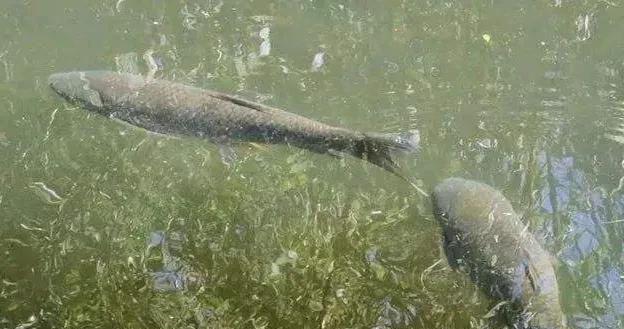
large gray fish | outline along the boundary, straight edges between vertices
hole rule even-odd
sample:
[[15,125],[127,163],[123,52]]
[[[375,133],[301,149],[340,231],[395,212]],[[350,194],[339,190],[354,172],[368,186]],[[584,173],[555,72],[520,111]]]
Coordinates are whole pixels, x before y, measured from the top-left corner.
[[273,143],[284,143],[319,153],[339,154],[345,153],[368,161],[400,176],[397,172],[398,167],[390,152],[395,150],[412,151],[417,147],[417,135],[411,133],[397,134],[363,133],[324,124],[283,110],[252,102],[230,95],[164,80],[148,79],[138,75],[118,73],[109,71],[85,71],[52,74],[49,78],[49,83],[52,89],[71,102],[78,103],[90,110],[159,133],[205,138],[220,143],[231,141],[239,141]]
[[468,272],[471,278],[485,293],[501,302],[508,301],[508,314],[514,314],[512,323],[520,328],[535,328],[545,329],[566,328],[565,320],[560,304],[558,286],[551,255],[543,249],[532,234],[528,232],[508,200],[497,190],[485,184],[459,178],[448,178],[434,188],[433,198],[435,214],[443,229],[444,249],[450,265]]

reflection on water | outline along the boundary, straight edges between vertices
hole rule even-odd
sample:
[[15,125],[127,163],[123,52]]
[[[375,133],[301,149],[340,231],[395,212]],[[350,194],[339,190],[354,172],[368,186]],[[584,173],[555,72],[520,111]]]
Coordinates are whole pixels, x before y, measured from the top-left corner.
[[572,328],[620,328],[624,319],[623,265],[624,201],[622,182],[624,51],[622,4],[612,1],[498,1],[494,2],[352,1],[341,3],[310,1],[105,1],[97,3],[77,1],[0,1],[0,270],[0,327],[261,328],[287,327],[360,328],[486,328],[498,325],[486,315],[493,305],[469,279],[440,262],[440,236],[428,203],[400,180],[360,161],[334,158],[280,146],[236,145],[236,160],[230,167],[222,165],[217,146],[202,141],[161,138],[93,115],[63,102],[49,91],[45,81],[51,72],[81,69],[105,69],[146,74],[239,95],[329,123],[366,131],[392,132],[419,129],[422,147],[418,155],[401,157],[402,170],[428,189],[445,177],[458,176],[480,180],[502,190],[556,260],[563,307]]
[[[624,302],[622,292],[621,269],[610,264],[613,255],[612,248],[607,242],[611,238],[607,232],[613,226],[612,218],[621,218],[624,214],[613,205],[621,196],[614,198],[601,188],[592,188],[585,173],[576,166],[573,156],[556,157],[540,154],[539,160],[546,181],[540,193],[542,211],[553,216],[553,222],[559,221],[565,231],[554,236],[561,236],[562,249],[558,256],[569,273],[573,276],[572,280],[577,281],[577,286],[586,286],[585,291],[604,296],[590,305],[598,310],[591,317],[586,314],[572,314],[569,319],[580,328],[619,328],[618,317],[622,316],[622,306]],[[587,275],[587,267],[593,269]]]

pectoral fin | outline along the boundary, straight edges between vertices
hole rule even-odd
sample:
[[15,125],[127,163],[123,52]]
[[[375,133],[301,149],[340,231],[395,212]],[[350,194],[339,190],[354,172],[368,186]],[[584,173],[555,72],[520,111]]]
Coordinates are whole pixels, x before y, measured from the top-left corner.
[[93,90],[89,89],[85,92],[85,102],[90,106],[95,108],[99,108],[103,107],[103,104],[99,93]]
[[528,260],[524,260],[515,268],[514,272],[512,284],[511,297],[512,301],[516,301],[523,297],[525,292],[535,292],[538,290],[536,274],[535,270],[532,270],[530,264]]
[[265,146],[258,143],[253,142],[249,142],[248,144],[257,149],[263,151],[268,151],[268,148]]
[[526,287],[526,282],[528,278],[528,267],[527,262],[524,260],[519,263],[514,270],[512,281],[511,292],[511,300],[515,302],[521,298]]
[[345,158],[347,154],[338,150],[332,149],[328,149],[326,154],[331,156],[335,158],[342,159],[344,159]]
[[237,156],[236,155],[235,151],[231,145],[226,143],[224,143],[220,142],[215,144],[217,145],[219,152],[219,154],[223,164],[228,167],[232,167],[236,161]]

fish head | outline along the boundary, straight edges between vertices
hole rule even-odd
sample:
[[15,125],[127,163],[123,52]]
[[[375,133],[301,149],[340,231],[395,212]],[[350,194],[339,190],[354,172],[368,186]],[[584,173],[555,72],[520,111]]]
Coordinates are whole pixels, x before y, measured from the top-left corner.
[[109,114],[113,109],[115,105],[119,105],[126,98],[136,89],[144,84],[144,79],[140,76],[128,74],[123,74],[110,71],[73,71],[75,72],[57,73],[52,74],[48,79],[48,83],[53,90],[71,103],[78,104],[90,110],[105,114]]

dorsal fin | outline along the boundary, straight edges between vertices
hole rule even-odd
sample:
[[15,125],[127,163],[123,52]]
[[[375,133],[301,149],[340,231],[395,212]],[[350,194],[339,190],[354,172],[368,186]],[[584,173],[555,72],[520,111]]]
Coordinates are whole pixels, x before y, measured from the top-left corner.
[[211,96],[225,101],[231,102],[238,105],[253,109],[264,112],[276,112],[274,111],[284,112],[284,111],[259,103],[240,98],[239,97],[222,93],[213,91],[209,91]]
[[515,267],[512,279],[511,292],[511,301],[516,301],[521,299],[524,294],[524,291],[527,287],[527,280],[530,284],[529,273],[528,275],[529,269],[528,262],[525,260],[523,260]]
[[526,268],[526,272],[525,274],[527,279],[530,284],[531,287],[534,292],[538,292],[539,289],[538,282],[537,282],[539,278],[537,276],[538,274],[536,270],[533,265],[529,262],[528,266]]
[[514,270],[511,297],[512,301],[515,301],[523,297],[526,292],[539,293],[540,288],[539,281],[539,274],[533,263],[530,256],[526,256],[517,266]]

